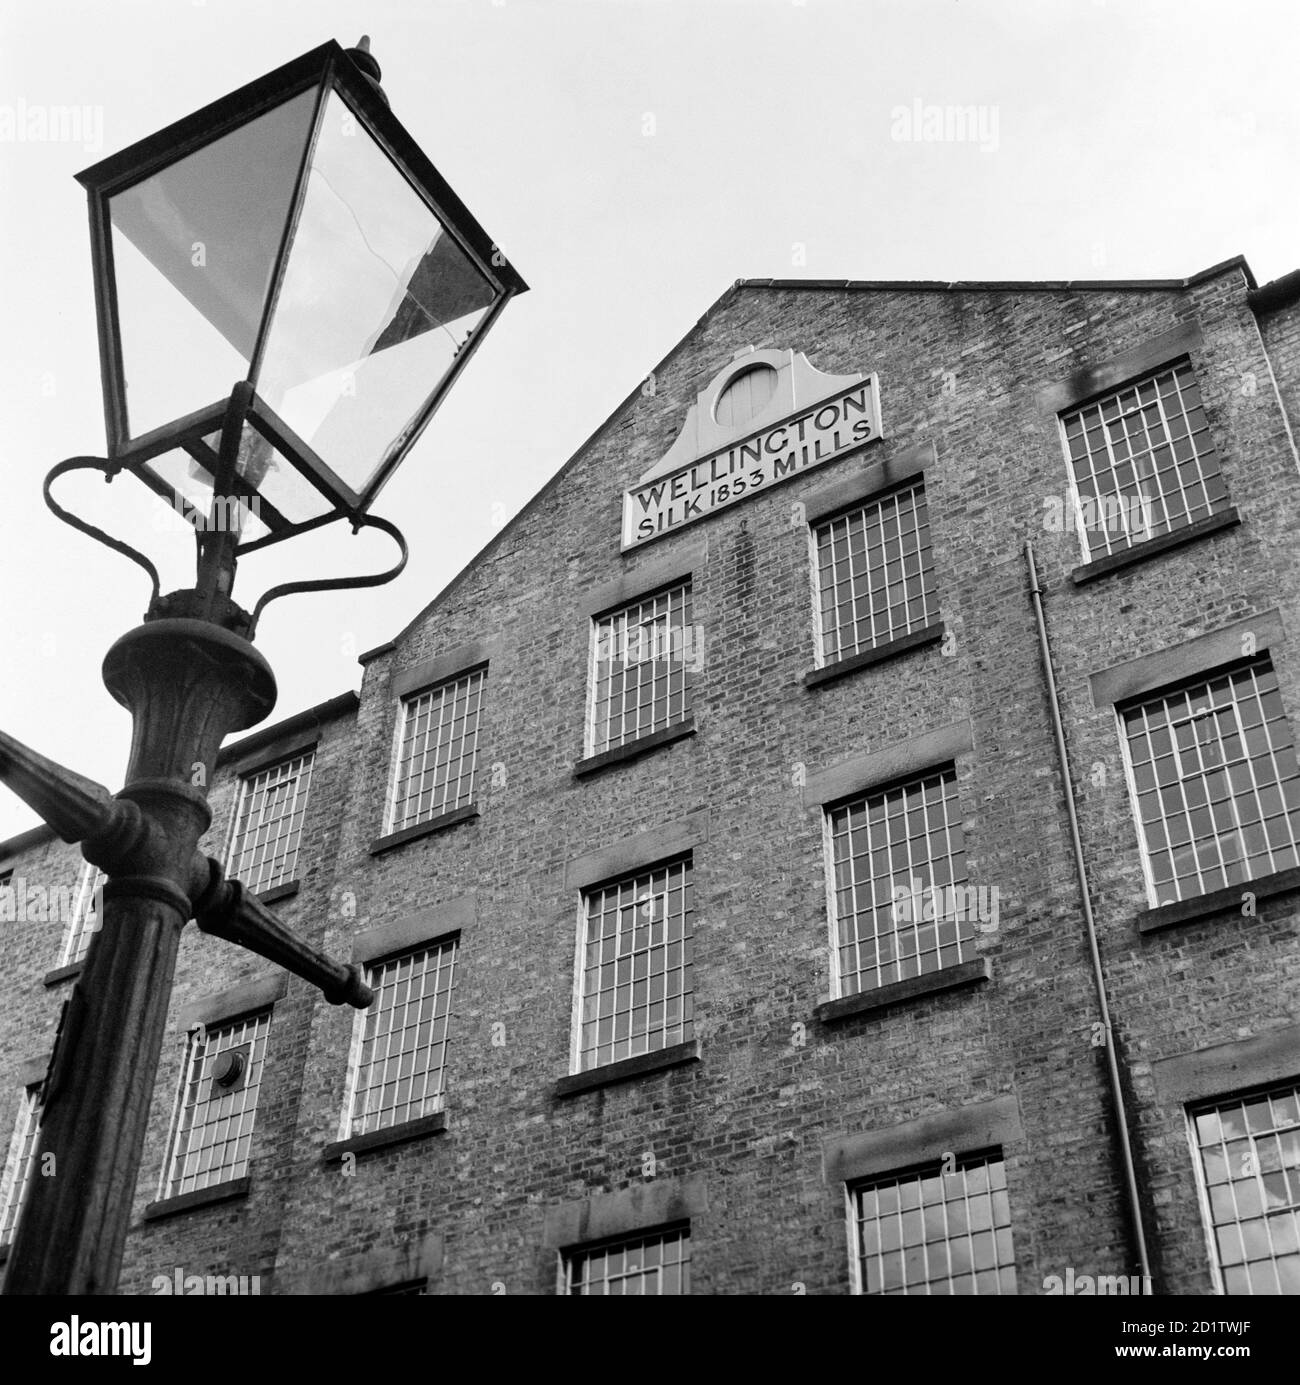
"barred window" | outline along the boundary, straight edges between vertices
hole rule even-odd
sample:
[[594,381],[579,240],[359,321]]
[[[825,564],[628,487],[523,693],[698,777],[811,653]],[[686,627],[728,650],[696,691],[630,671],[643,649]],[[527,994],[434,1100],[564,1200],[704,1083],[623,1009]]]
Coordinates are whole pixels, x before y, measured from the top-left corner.
[[690,1233],[688,1227],[642,1235],[597,1247],[576,1249],[564,1257],[565,1294],[573,1295],[629,1296],[634,1295],[684,1295],[690,1292]]
[[1016,1280],[1004,1162],[1000,1154],[985,1154],[927,1166],[921,1170],[857,1185],[851,1190],[857,1263],[857,1293],[884,1295],[983,1295],[1016,1293]]
[[1229,499],[1192,366],[1185,359],[1061,417],[1063,443],[1070,467],[1085,560],[1101,558],[1229,509]]
[[1151,905],[1182,900],[1300,864],[1300,771],[1272,663],[1266,656],[1119,711]]
[[396,832],[473,803],[478,736],[487,667],[478,668],[403,701],[398,761],[390,830]]
[[39,1084],[27,1088],[24,1092],[4,1169],[3,1182],[0,1186],[0,1246],[12,1241],[34,1169],[40,1122],[40,1100],[41,1088]]
[[826,814],[835,882],[832,893],[840,995],[845,996],[954,965],[970,957],[976,916],[975,892],[964,885],[967,875],[955,769],[951,766],[832,809]]
[[197,1029],[189,1037],[169,1158],[158,1196],[173,1197],[242,1177],[248,1172],[250,1151],[271,1016],[269,1010],[209,1030]]
[[1216,1271],[1226,1294],[1300,1294],[1300,1085],[1293,1082],[1257,1094],[1217,1101],[1193,1108],[1189,1113],[1206,1220]]
[[817,663],[822,666],[863,653],[937,622],[939,614],[933,579],[933,559],[924,484],[920,483],[814,527],[815,575],[819,613]]
[[690,672],[695,634],[692,619],[692,589],[689,581],[644,599],[593,621],[593,647],[587,742],[588,755],[600,754],[683,721],[690,715],[692,686]]
[[229,875],[242,882],[251,893],[263,892],[294,879],[314,760],[313,750],[242,780]]
[[376,1000],[358,1018],[360,1041],[354,1069],[354,1089],[350,1107],[350,1135],[359,1135],[430,1115],[443,1108],[450,1005],[458,943],[451,939],[367,966],[367,983],[375,990]]
[[585,893],[578,1050],[579,1071],[684,1042],[693,1035],[693,910],[691,861],[685,860]]
[[102,871],[87,862],[83,871],[77,899],[66,937],[60,966],[67,966],[79,963],[85,959],[91,939],[101,925],[102,893],[105,877]]

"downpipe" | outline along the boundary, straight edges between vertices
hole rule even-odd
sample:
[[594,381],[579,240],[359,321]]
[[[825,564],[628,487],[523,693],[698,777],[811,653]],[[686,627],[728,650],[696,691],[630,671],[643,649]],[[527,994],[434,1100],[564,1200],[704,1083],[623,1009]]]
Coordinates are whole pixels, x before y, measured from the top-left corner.
[[1106,1061],[1120,1147],[1123,1176],[1140,1272],[1146,1284],[1153,1283],[1142,1217],[1142,1211],[1113,1032],[1077,815],[1073,785],[1060,712],[1060,707],[1032,542],[1025,541],[1024,552],[1029,578],[1029,589],[1035,615],[1041,655],[1063,788],[1075,865],[1083,908],[1087,939],[1098,1006],[1104,1031]]

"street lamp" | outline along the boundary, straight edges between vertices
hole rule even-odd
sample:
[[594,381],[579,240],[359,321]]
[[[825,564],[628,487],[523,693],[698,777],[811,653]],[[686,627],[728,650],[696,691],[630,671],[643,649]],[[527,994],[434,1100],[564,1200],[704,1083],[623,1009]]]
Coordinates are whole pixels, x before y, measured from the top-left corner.
[[[527,287],[390,111],[367,40],[348,51],[331,42],[78,175],[89,195],[108,456],[71,458],[49,472],[44,495],[56,515],[144,567],[154,587],[145,623],[118,640],[104,660],[105,685],[134,718],[126,785],[116,796],[0,733],[0,777],[105,874],[103,919],[62,1017],[42,1096],[39,1155],[54,1155],[55,1177],[32,1179],[9,1258],[5,1293],[105,1293],[116,1289],[182,928],[186,920],[270,958],[316,984],[331,1002],[366,1007],[373,998],[356,968],[331,961],[297,937],[196,847],[212,820],[205,793],[222,740],[268,716],[277,696],[272,670],[250,642],[265,604],[291,592],[376,584],[396,577],[407,561],[405,539],[369,509],[511,296]],[[56,504],[50,486],[66,471],[131,474],[193,524],[197,546],[196,587],[163,595],[151,560]],[[377,575],[288,582],[265,593],[249,615],[232,600],[237,557],[338,520],[387,532],[402,550],[396,566]]]

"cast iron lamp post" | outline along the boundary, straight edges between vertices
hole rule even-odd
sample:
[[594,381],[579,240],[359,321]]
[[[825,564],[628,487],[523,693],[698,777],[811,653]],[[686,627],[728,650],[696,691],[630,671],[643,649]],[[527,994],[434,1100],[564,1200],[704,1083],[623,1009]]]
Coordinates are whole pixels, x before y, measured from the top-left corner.
[[[526,287],[388,109],[365,38],[355,50],[327,44],[78,176],[88,190],[109,456],[72,458],[50,471],[44,493],[55,514],[143,566],[154,586],[145,622],[113,644],[103,664],[106,687],[134,718],[126,785],[116,796],[0,733],[0,778],[105,874],[103,920],[64,1012],[43,1091],[36,1159],[53,1154],[55,1177],[32,1177],[9,1258],[5,1293],[111,1293],[116,1289],[183,926],[188,920],[277,962],[320,988],[329,1001],[365,1008],[373,998],[357,968],[332,961],[292,933],[196,846],[212,820],[205,793],[224,737],[263,721],[276,701],[274,674],[250,642],[265,604],[288,593],[381,583],[402,571],[408,550],[398,529],[367,512],[510,297]],[[81,468],[134,476],[196,527],[197,585],[164,596],[150,559],[56,505],[49,488],[58,475]],[[249,615],[231,599],[237,557],[339,519],[388,532],[401,549],[397,565],[379,575],[286,583],[265,593]]]

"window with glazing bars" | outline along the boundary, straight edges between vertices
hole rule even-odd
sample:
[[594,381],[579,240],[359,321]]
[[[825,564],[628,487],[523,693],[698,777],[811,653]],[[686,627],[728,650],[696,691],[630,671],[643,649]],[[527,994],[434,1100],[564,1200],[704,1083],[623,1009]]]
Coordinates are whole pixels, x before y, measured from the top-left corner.
[[861,654],[937,622],[939,615],[933,580],[933,561],[925,491],[920,483],[814,527],[815,580],[819,610],[817,664],[824,665]]
[[603,753],[686,720],[691,712],[691,654],[693,639],[691,583],[686,582],[593,620],[593,630],[587,749],[589,756]]
[[585,893],[578,1044],[578,1070],[585,1070],[689,1040],[693,1033],[693,912],[691,862],[685,859]]
[[265,891],[295,879],[297,856],[307,803],[315,751],[311,751],[243,779],[228,874],[254,893]]
[[348,1136],[360,1135],[436,1113],[443,1106],[450,1006],[458,944],[454,938],[367,965],[366,978],[376,995],[374,1003],[357,1018],[360,1029]]
[[99,869],[87,863],[83,870],[76,905],[66,938],[60,966],[67,966],[82,962],[88,950],[91,939],[100,926],[102,901],[101,890],[106,878]]
[[975,913],[970,904],[955,768],[948,767],[831,809],[826,815],[833,874],[832,903],[840,996],[849,995],[957,964],[971,955]]
[[683,1295],[690,1293],[690,1228],[681,1228],[650,1233],[596,1247],[575,1249],[564,1257],[565,1294],[614,1296]]
[[1192,366],[1184,359],[1101,399],[1060,416],[1063,443],[1069,463],[1085,562],[1102,557],[1191,524],[1231,507]]
[[1222,1100],[1191,1108],[1191,1131],[1213,1259],[1224,1293],[1300,1295],[1300,1085],[1293,1082],[1253,1095]]
[[859,1184],[850,1189],[859,1293],[883,1295],[985,1295],[1017,1293],[1004,1161],[1000,1154],[990,1153],[932,1165],[917,1171]]
[[26,1089],[23,1095],[4,1170],[3,1182],[0,1189],[0,1245],[11,1243],[33,1172],[40,1122],[40,1085],[35,1085]]
[[1120,710],[1131,791],[1134,800],[1151,905],[1186,899],[1300,864],[1300,769],[1271,661],[1265,657]]
[[478,735],[487,667],[480,667],[404,700],[390,831],[399,831],[464,807],[473,803]]
[[[270,1010],[206,1030],[198,1029],[189,1037],[169,1158],[158,1196],[173,1197],[242,1177],[248,1172],[250,1151],[271,1016]],[[243,1059],[238,1081],[224,1088],[215,1080],[221,1056],[233,1050]]]

